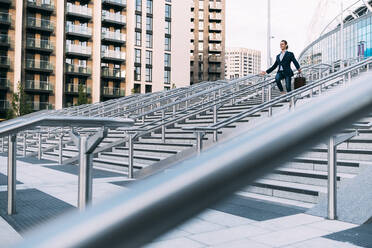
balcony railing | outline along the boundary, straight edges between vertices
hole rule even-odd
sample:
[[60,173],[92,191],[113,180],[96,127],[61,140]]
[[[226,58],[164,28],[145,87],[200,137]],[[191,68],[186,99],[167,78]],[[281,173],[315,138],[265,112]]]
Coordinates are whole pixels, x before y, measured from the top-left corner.
[[54,1],[50,0],[27,0],[27,5],[31,7],[45,9],[51,11],[55,10],[54,9]]
[[126,53],[124,52],[117,51],[111,50],[107,50],[101,53],[101,55],[102,58],[111,58],[119,60],[125,60],[126,58]]
[[66,31],[67,33],[71,33],[79,35],[91,36],[92,34],[92,29],[88,27],[77,25],[69,24],[67,25],[66,26]]
[[108,96],[121,97],[125,96],[125,90],[123,89],[118,88],[114,87],[104,87],[103,90],[103,95]]
[[67,7],[67,12],[68,14],[72,14],[82,16],[92,17],[92,9],[87,7],[88,6],[84,6],[72,4],[68,4]]
[[5,89],[10,88],[10,80],[6,78],[0,78],[0,87],[1,89]]
[[10,60],[11,59],[7,56],[0,56],[0,66],[7,67],[9,67],[11,63]]
[[210,43],[209,47],[209,51],[212,52],[222,52],[222,46],[220,45],[211,45]]
[[91,72],[90,68],[86,67],[79,66],[70,64],[66,64],[66,72],[69,73],[86,74],[91,74]]
[[222,35],[212,34],[210,34],[209,37],[209,41],[218,41],[216,42],[221,41],[222,41]]
[[30,101],[29,103],[31,106],[32,110],[36,111],[43,110],[50,110],[54,108],[53,104],[52,104],[48,102],[42,102]]
[[38,18],[30,17],[28,17],[27,20],[27,26],[34,28],[44,29],[46,30],[53,31],[54,29],[54,23],[52,21]]
[[102,0],[102,3],[117,5],[124,6],[127,4],[127,0]]
[[219,13],[210,13],[209,15],[209,19],[212,20],[222,20],[222,15]]
[[222,4],[220,3],[215,2],[211,2],[210,4],[209,2],[209,9],[216,10],[222,10]]
[[45,70],[52,71],[53,69],[53,64],[51,62],[43,60],[37,60],[30,59],[26,60],[26,68],[28,69],[32,69]]
[[102,39],[117,40],[115,41],[124,42],[126,41],[126,35],[118,32],[104,31],[102,31]]
[[218,24],[210,24],[209,27],[210,30],[213,31],[222,31],[222,25]]
[[108,11],[106,11],[102,13],[102,20],[105,21],[114,22],[122,24],[125,24],[126,22],[126,16],[122,15],[119,13],[112,13]]
[[220,56],[209,56],[209,62],[217,63],[221,63],[222,61],[222,57]]
[[[73,93],[78,94],[79,92],[79,85],[77,84],[66,84],[65,87],[65,92],[68,93]],[[90,94],[91,92],[91,88],[86,86],[87,85],[83,85],[83,93]]]
[[120,71],[122,70],[118,69],[102,68],[101,72],[101,76],[106,77],[116,78],[120,79],[125,78],[125,71]]
[[0,23],[10,24],[11,22],[11,14],[4,12],[0,12]]
[[5,46],[3,45],[9,46],[10,44],[10,37],[6,34],[0,34],[0,45],[1,45]]
[[44,49],[53,50],[54,47],[52,42],[48,40],[37,39],[31,38],[27,38],[26,42],[26,46],[29,48],[40,49]]
[[218,73],[218,74],[222,73],[222,71],[221,67],[215,68],[217,67],[209,67],[208,69],[209,73]]
[[78,45],[71,44],[67,44],[66,47],[66,51],[67,53],[71,53],[87,55],[91,55],[91,47]]
[[8,100],[0,100],[0,110],[6,110],[10,109],[10,104]]
[[28,90],[38,90],[49,91],[53,91],[53,84],[49,83],[51,82],[45,81],[27,80],[25,85],[25,89]]

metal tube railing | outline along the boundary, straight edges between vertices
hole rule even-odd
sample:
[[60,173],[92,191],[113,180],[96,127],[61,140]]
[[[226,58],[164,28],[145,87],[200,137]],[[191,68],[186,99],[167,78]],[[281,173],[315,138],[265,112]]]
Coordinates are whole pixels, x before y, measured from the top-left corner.
[[324,139],[348,126],[354,121],[369,113],[372,106],[372,75],[368,74],[347,87],[338,89],[335,93],[320,97],[312,102],[278,118],[273,118],[270,122],[258,127],[252,132],[245,133],[239,137],[207,151],[199,156],[185,162],[166,173],[158,174],[133,185],[130,191],[126,191],[107,199],[79,215],[75,213],[63,217],[35,232],[15,247],[101,247],[105,246],[116,247],[138,247],[147,243],[202,211],[208,207],[215,204],[269,172],[281,164],[298,155]]

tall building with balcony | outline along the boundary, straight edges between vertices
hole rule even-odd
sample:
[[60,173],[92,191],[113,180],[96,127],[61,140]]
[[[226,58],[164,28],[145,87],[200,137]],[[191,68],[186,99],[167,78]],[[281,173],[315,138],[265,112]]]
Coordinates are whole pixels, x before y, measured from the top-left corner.
[[189,19],[190,4],[185,1],[155,0],[82,0],[0,0],[0,115],[8,110],[13,91],[17,91],[18,84],[22,84],[31,104],[33,110],[60,108],[77,104],[79,93],[84,92],[92,103],[120,97],[131,94],[157,91],[189,85],[190,81],[188,68],[189,64],[189,24],[184,21]]
[[244,48],[227,48],[225,54],[225,78],[227,79],[240,78],[249,75],[256,74],[260,73],[261,69],[261,51]]
[[191,59],[190,63],[191,69],[190,74],[191,84],[197,83],[203,81],[216,81],[214,80],[224,79],[225,71],[225,61],[224,57],[225,51],[225,0],[192,0],[191,15],[191,40],[190,55]]

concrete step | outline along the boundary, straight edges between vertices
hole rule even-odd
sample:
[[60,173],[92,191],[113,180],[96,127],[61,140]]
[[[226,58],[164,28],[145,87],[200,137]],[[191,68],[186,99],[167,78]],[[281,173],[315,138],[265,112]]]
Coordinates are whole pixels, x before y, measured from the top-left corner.
[[[284,167],[298,169],[310,170],[319,171],[328,171],[328,161],[325,159],[314,158],[304,157],[298,157],[289,162],[284,165]],[[337,167],[337,171],[341,173],[348,173],[355,174],[359,173],[360,168],[360,164],[358,161],[338,160]]]
[[[166,158],[170,156],[174,155],[178,153],[178,151],[174,150],[167,150],[163,149],[159,150],[151,149],[150,148],[146,149],[134,148],[134,153],[137,155],[144,155],[157,157],[162,158]],[[123,153],[124,155],[128,155],[128,148],[126,147],[114,147],[112,150],[113,152],[118,153]]]
[[[121,154],[109,152],[101,152],[103,153],[99,153],[97,158],[104,159],[104,160],[117,161],[122,162],[128,164],[128,156]],[[149,157],[139,156],[135,155],[133,159],[134,163],[137,164],[145,165],[147,166],[155,163],[159,161],[159,160],[152,159]]]
[[[342,160],[347,159],[351,160],[370,161],[372,160],[372,150],[358,149],[346,149],[338,148],[337,151],[337,158]],[[328,150],[327,148],[323,148],[317,147],[318,148],[313,148],[308,152],[304,154],[304,156],[311,157],[326,159],[328,158]]]

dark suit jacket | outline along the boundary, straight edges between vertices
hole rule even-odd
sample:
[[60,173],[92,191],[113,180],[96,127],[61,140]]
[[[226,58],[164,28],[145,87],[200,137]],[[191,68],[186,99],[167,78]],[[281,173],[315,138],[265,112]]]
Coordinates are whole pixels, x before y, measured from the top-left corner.
[[280,54],[276,56],[276,60],[273,66],[266,71],[268,74],[275,70],[278,67],[282,66],[283,68],[283,72],[284,76],[288,76],[292,77],[294,75],[292,70],[291,67],[291,63],[292,61],[297,69],[297,71],[300,67],[300,66],[292,52],[287,51],[284,56],[281,62],[280,59]]

